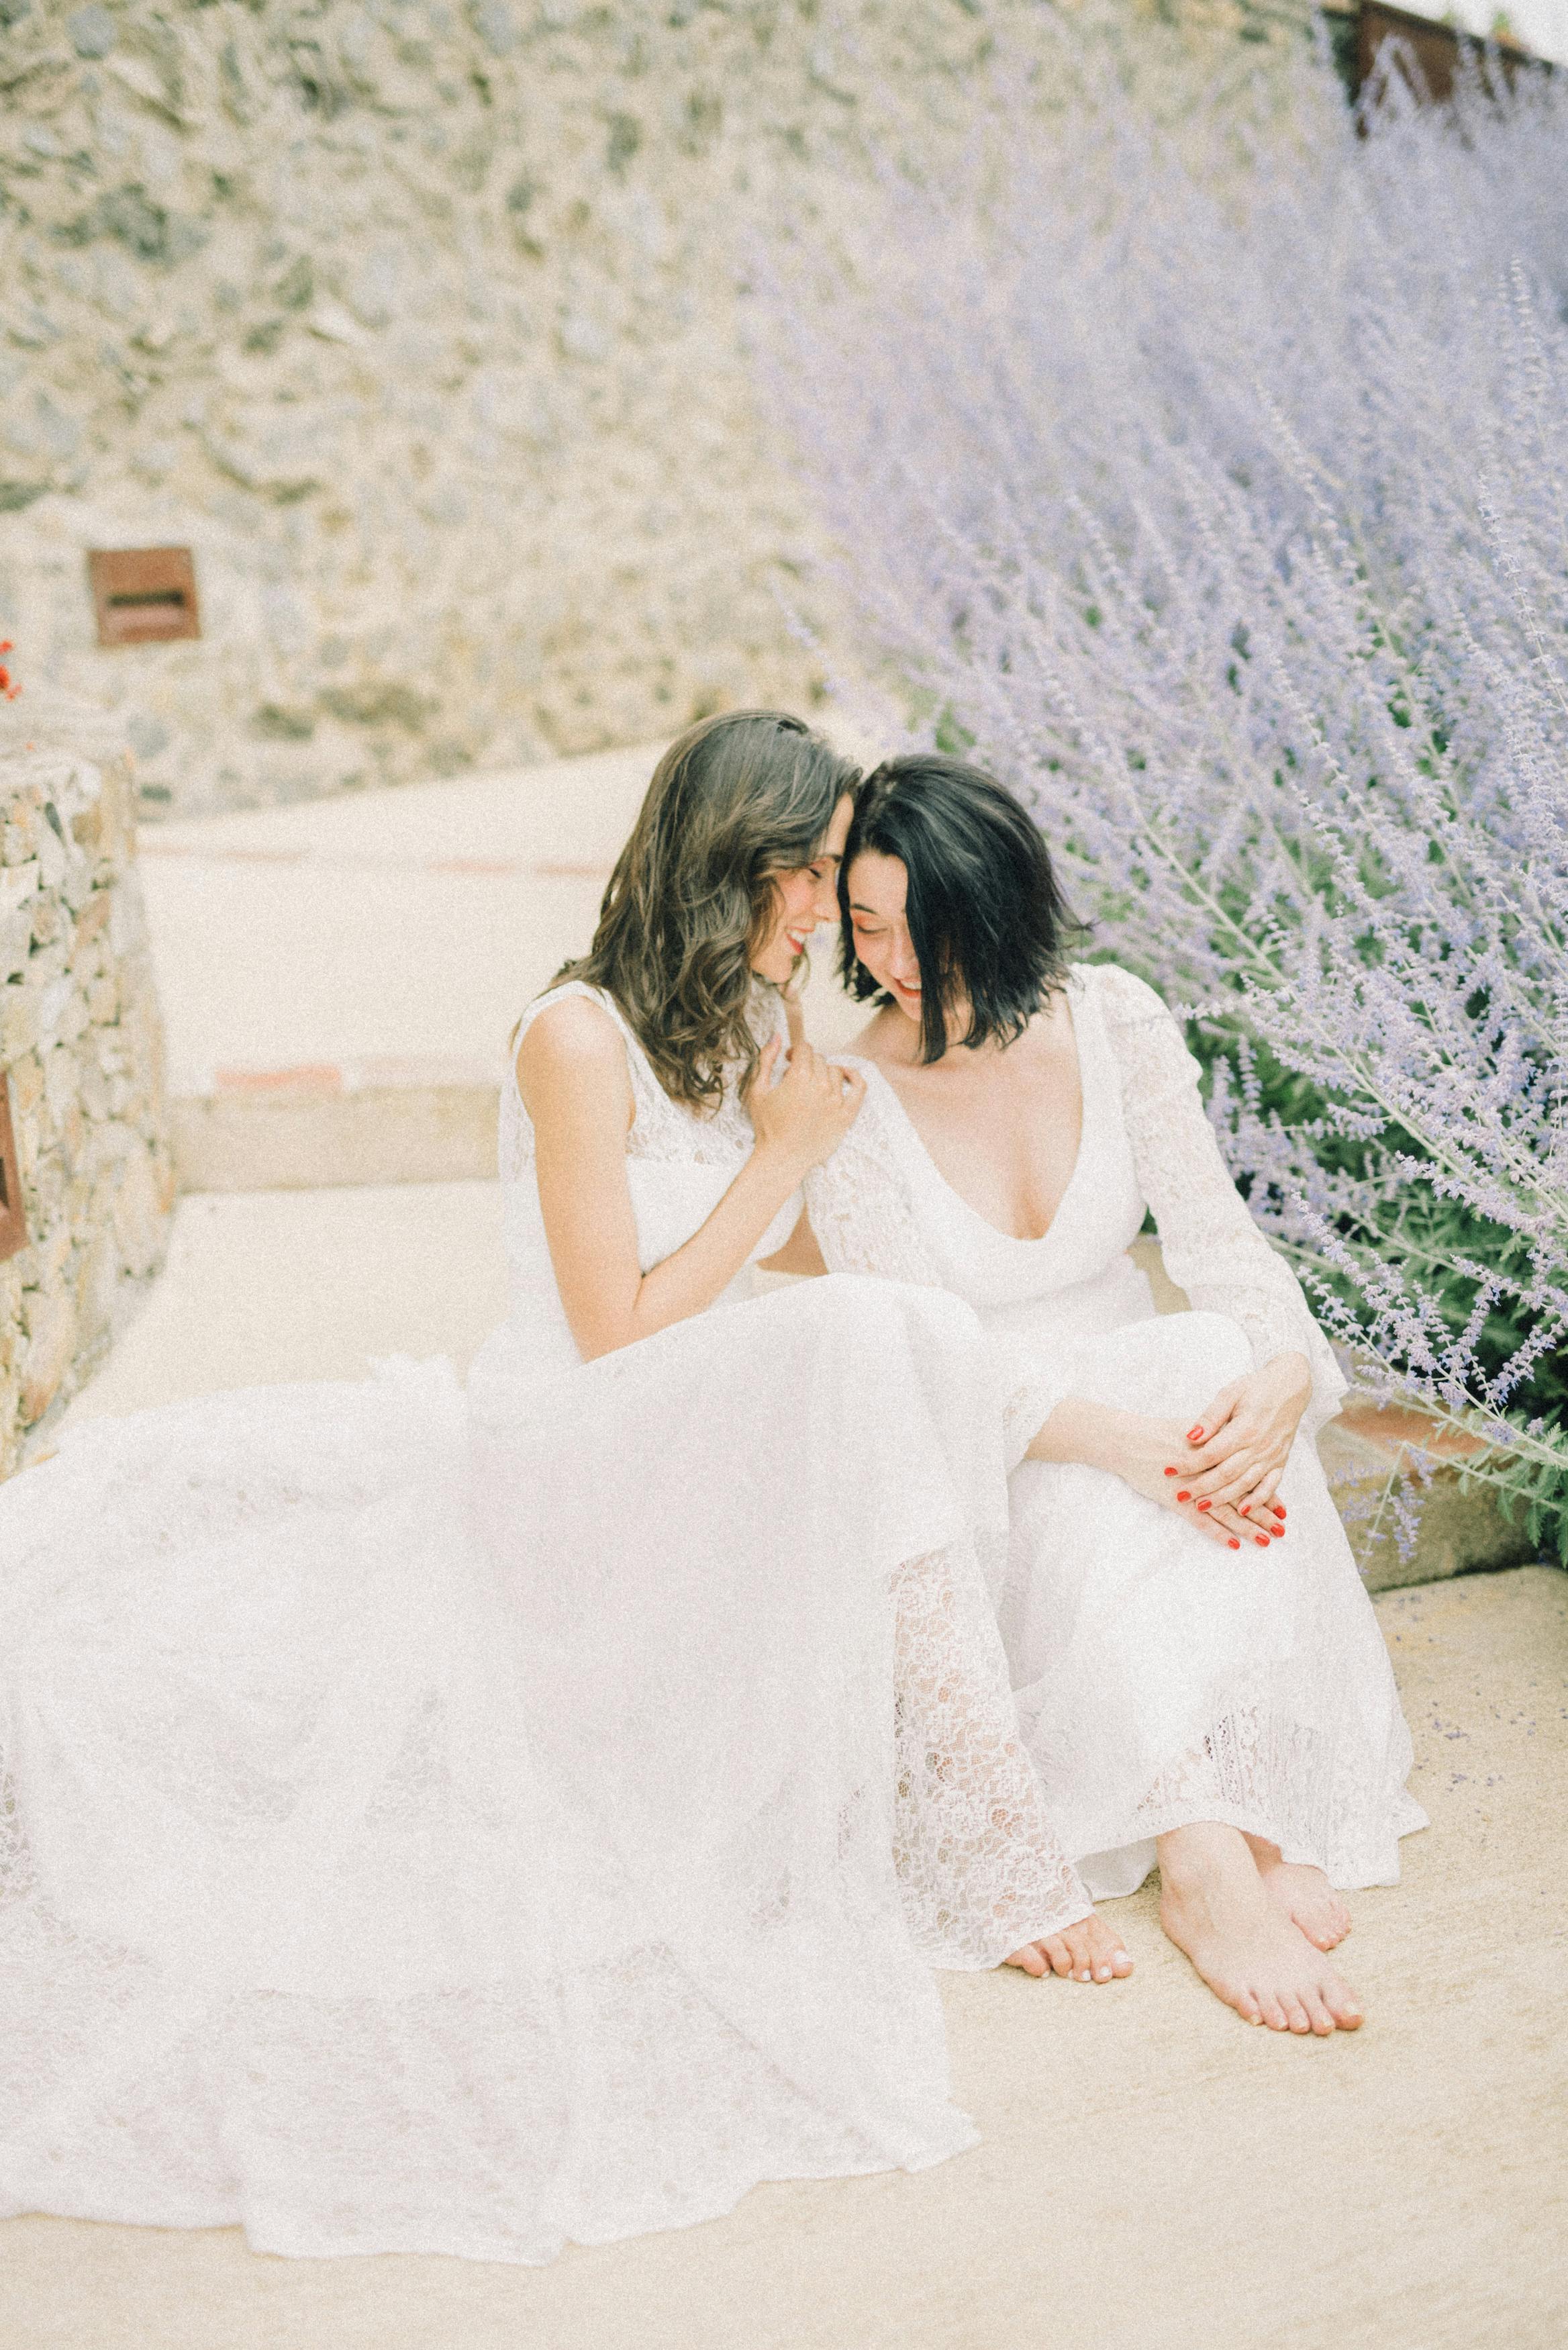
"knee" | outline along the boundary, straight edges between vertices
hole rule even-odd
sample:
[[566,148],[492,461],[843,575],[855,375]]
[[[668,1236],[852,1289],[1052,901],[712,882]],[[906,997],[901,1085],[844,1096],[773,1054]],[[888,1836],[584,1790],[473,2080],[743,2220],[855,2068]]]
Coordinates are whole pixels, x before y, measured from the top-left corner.
[[1241,1326],[1229,1316],[1207,1311],[1195,1311],[1168,1318],[1172,1326],[1181,1325],[1184,1346],[1195,1375],[1207,1378],[1215,1387],[1224,1386],[1245,1375],[1254,1367],[1251,1345]]

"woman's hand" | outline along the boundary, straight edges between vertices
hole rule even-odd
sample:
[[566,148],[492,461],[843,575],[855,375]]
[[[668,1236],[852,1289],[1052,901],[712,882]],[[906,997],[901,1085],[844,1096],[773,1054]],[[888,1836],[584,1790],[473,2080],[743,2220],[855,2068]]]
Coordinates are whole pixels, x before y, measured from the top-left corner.
[[[1210,1500],[1200,1510],[1191,1480],[1180,1469],[1193,1455],[1178,1424],[1069,1396],[1055,1407],[1028,1448],[1028,1457],[1063,1463],[1078,1463],[1108,1471],[1142,1494],[1233,1553],[1258,1544],[1267,1547],[1269,1536],[1226,1503]],[[1272,1518],[1270,1529],[1281,1531]]]
[[756,1136],[756,1155],[794,1169],[795,1182],[831,1156],[857,1116],[866,1090],[864,1076],[836,1065],[818,1054],[801,1033],[794,1037],[784,1074],[776,1085],[772,1082],[782,1043],[775,1037],[765,1048],[743,1097]]
[[1180,1488],[1191,1493],[1193,1507],[1211,1513],[1225,1507],[1274,1534],[1282,1533],[1286,1509],[1274,1497],[1312,1388],[1311,1367],[1304,1354],[1286,1353],[1222,1388],[1184,1437],[1181,1450],[1170,1459]]

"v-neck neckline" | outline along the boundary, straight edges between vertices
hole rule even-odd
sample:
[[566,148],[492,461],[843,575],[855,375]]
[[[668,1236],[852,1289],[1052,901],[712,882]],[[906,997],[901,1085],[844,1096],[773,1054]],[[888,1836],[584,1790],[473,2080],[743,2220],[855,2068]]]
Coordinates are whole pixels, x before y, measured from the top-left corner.
[[929,1178],[961,1211],[992,1240],[1019,1249],[1039,1250],[1057,1235],[1066,1209],[1088,1160],[1085,1147],[1091,1112],[1091,1091],[1086,1070],[1083,1032],[1078,1016],[1081,983],[1075,967],[1063,991],[1072,1028],[1080,1087],[1080,1132],[1074,1163],[1050,1223],[1043,1233],[1030,1237],[1015,1235],[995,1225],[956,1189],[940,1170],[893,1083],[877,1062],[867,1059],[865,1065],[880,1082]]

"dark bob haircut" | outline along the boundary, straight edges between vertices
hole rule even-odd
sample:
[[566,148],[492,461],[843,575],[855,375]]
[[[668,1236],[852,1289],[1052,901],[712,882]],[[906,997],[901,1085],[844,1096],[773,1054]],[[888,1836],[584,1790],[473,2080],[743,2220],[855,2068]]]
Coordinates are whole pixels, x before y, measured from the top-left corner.
[[[921,1060],[933,1064],[954,1040],[972,1048],[994,1039],[1003,1045],[1016,1040],[1065,977],[1067,944],[1087,932],[1071,913],[1057,885],[1045,845],[1034,822],[1012,795],[977,766],[939,753],[913,753],[885,761],[861,785],[840,873],[841,972],[857,998],[891,1002],[855,952],[848,886],[855,858],[868,849],[900,860],[909,877],[906,912],[923,990]],[[948,1015],[955,991],[968,997],[971,1023],[962,1038],[949,1040]]]

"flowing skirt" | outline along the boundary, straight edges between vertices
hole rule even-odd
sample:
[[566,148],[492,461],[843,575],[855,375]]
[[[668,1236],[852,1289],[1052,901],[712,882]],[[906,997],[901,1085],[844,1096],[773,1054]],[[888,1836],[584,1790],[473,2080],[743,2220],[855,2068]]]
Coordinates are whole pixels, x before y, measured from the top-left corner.
[[244,2223],[254,2248],[298,2255],[422,2250],[511,2262],[717,2215],[759,2179],[928,2165],[973,2142],[951,2102],[932,1963],[986,1965],[1087,1906],[1044,1824],[986,1593],[987,1557],[1005,1542],[1006,1468],[983,1334],[952,1299],[838,1279],[712,1313],[598,1362],[540,1375],[514,1326],[486,1347],[465,1393],[444,1366],[391,1365],[369,1383],[248,1390],[89,1426],[0,1493],[0,2207],[170,2226]]
[[[1397,1881],[1399,1837],[1427,1824],[1405,1786],[1413,1753],[1384,1642],[1311,1441],[1298,1437],[1281,1482],[1289,1532],[1282,1542],[1231,1552],[1102,1470],[1024,1461],[1012,1473],[1012,1535],[999,1613],[1023,1733],[1036,1764],[1054,1822],[1091,1896],[1100,1899],[1133,1892],[1154,1864],[1157,1835],[1199,1820],[1227,1823],[1278,1844],[1287,1860],[1319,1866],[1340,1888]],[[1251,1354],[1241,1328],[1220,1315],[1192,1312],[1138,1322],[1052,1351],[1054,1390],[1189,1425],[1221,1387],[1251,1367]]]

